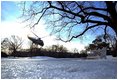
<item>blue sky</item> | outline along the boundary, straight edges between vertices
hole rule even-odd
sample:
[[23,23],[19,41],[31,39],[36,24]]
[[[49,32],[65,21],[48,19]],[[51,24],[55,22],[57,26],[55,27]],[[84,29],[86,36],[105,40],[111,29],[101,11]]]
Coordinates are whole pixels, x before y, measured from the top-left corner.
[[[8,30],[7,29],[10,31],[7,31],[9,35],[10,37],[10,33],[12,35],[17,33],[17,35],[20,35],[25,37],[24,39],[28,38],[27,37],[27,34],[31,33],[29,32],[31,31],[27,28],[28,29],[24,28],[26,29],[23,28],[25,26],[24,22],[23,24],[19,23],[16,22],[18,21],[20,16],[21,16],[21,12],[19,7],[18,6],[18,2],[8,1],[2,1],[1,4],[1,21],[4,26],[1,27],[5,30],[5,29]],[[83,46],[88,44],[92,42],[92,40],[94,40],[96,35],[101,34],[102,32],[100,29],[99,31],[97,30],[96,32],[92,32],[90,33],[89,31],[85,33],[85,37],[80,38],[82,37],[80,37],[75,39],[69,43],[65,43],[58,41],[54,42],[55,40],[54,38],[56,37],[54,36],[50,38],[49,37],[44,39],[45,42],[47,42],[46,44],[49,44],[49,41],[46,41],[49,40],[53,40],[51,41],[50,42],[51,42],[55,44],[62,43],[60,44],[68,46],[70,45],[74,45],[73,47],[73,49],[75,45],[75,48],[78,48],[80,44],[83,48]],[[39,28],[39,26],[36,27],[40,29],[34,30],[37,32],[34,32],[40,35],[42,35],[42,37],[48,35],[49,33],[43,28],[47,25],[45,25],[41,23],[38,24],[43,27]],[[6,31],[3,31],[4,36],[3,34],[2,37],[7,37],[7,33],[5,36]],[[109,29],[110,33],[113,33],[113,31],[110,31],[113,29]],[[41,32],[43,33],[41,34],[40,32]],[[21,26],[22,28],[20,28]],[[41,31],[39,30],[43,30]],[[17,32],[14,32],[15,31]]]
[[8,1],[2,1],[1,4],[1,21],[10,21],[15,20],[20,16],[20,12],[19,7],[18,7],[16,2]]

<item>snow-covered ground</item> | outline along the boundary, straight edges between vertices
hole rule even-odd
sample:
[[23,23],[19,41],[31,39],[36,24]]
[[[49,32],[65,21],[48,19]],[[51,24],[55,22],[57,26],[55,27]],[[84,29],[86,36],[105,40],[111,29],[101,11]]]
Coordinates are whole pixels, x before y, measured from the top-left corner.
[[62,79],[112,79],[117,78],[117,59],[110,56],[107,56],[107,59],[87,59],[69,58],[60,58],[42,57],[24,58],[20,58],[12,59],[2,58],[1,61],[1,78],[4,79],[41,79],[57,79],[55,78]]

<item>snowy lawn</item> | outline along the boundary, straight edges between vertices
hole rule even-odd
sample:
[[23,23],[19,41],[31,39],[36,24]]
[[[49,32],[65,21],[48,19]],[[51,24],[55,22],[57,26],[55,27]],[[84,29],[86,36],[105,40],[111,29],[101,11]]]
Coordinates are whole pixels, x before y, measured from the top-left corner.
[[117,77],[117,59],[109,56],[107,56],[107,59],[87,59],[69,58],[59,58],[41,57],[26,58],[20,59],[22,58],[14,59],[9,59],[3,58],[1,61],[1,78],[4,79],[41,79],[57,79],[55,78],[62,79],[116,79]]

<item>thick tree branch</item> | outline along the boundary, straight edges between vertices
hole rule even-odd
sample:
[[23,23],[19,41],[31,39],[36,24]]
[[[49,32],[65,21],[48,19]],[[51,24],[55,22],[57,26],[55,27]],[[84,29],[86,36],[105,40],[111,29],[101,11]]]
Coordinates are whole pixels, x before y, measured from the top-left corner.
[[109,21],[110,22],[111,21],[110,17],[100,13],[96,12],[84,12],[88,15],[97,16],[103,18],[105,20]]
[[50,8],[53,8],[61,11],[66,12],[79,17],[83,18],[84,16],[78,14],[64,9],[56,7],[52,5],[50,5]]
[[99,8],[93,7],[87,7],[83,9],[84,11],[89,10],[94,10],[105,11],[106,13],[107,9],[103,8]]
[[92,20],[86,20],[82,22],[84,23],[88,23],[86,22],[91,23],[98,23],[100,25],[111,25],[107,22],[98,21]]

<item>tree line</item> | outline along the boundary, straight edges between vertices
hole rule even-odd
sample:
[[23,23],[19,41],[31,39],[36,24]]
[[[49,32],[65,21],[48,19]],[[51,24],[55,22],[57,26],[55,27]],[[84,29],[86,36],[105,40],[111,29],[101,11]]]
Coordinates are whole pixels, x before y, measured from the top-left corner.
[[[96,48],[96,44],[98,47],[105,46],[103,45],[107,46],[107,55],[113,55],[114,57],[118,56],[116,55],[117,51],[116,53],[117,49],[116,51],[117,47],[116,48],[117,44],[117,41],[115,36],[108,34],[107,33],[107,38],[104,39],[104,35],[100,35],[96,37],[96,39],[92,41],[92,43],[87,46],[85,46],[85,50],[81,50],[79,53],[78,50],[76,48],[72,51],[74,52],[69,52],[69,50],[65,47],[62,45],[57,44],[57,45],[48,46],[45,48],[40,48],[34,44],[32,45],[30,41],[29,46],[29,48],[25,49],[22,48],[23,43],[23,39],[17,36],[13,35],[9,38],[5,38],[1,40],[1,56],[4,57],[10,56],[19,57],[25,57],[40,56],[44,56],[59,57],[87,57],[87,52]],[[100,42],[103,44],[98,44]]]
[[43,56],[58,57],[64,57],[62,58],[67,57],[84,57],[87,55],[85,54],[78,54],[80,53],[76,50],[78,49],[74,49],[74,54],[73,52],[69,52],[67,48],[62,45],[57,44],[57,45],[48,46],[45,48],[39,48],[37,45],[29,43],[29,48],[25,49],[22,48],[23,43],[23,39],[17,36],[13,35],[9,38],[5,38],[1,40],[1,56],[4,57],[12,56],[17,57],[28,57],[39,56]]

